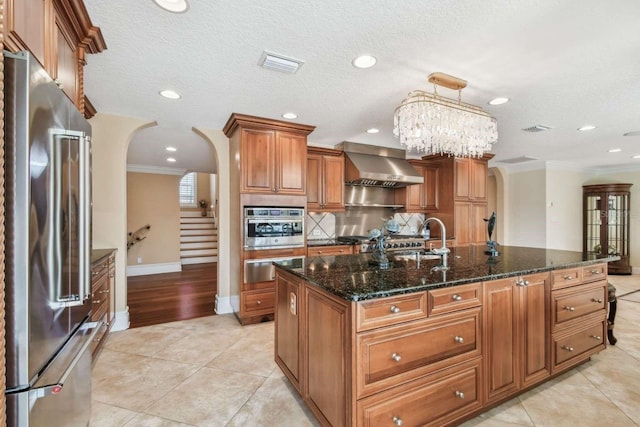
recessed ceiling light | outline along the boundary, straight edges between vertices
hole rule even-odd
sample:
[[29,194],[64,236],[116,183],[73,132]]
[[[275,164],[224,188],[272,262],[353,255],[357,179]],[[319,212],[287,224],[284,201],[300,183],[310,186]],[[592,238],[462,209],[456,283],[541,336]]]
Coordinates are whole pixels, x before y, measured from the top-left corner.
[[577,129],[580,131],[586,131],[596,129],[596,126],[592,125],[586,125],[579,128]]
[[355,58],[352,62],[352,64],[357,68],[364,69],[369,68],[375,65],[377,61],[378,60],[374,57],[370,55],[362,55]]
[[187,0],[153,0],[155,4],[163,9],[173,13],[183,13],[187,11],[189,7]]
[[166,146],[166,151],[171,152],[175,152],[178,150],[175,147],[169,146],[167,148]]
[[633,132],[628,132],[622,135],[625,136],[640,136],[640,131],[631,131]]
[[282,117],[286,119],[293,119],[297,118],[297,114],[289,112],[290,113],[286,113],[282,114]]
[[620,148],[616,148],[608,150],[609,153],[613,153],[620,152],[623,150]]
[[374,134],[379,133],[379,129],[375,128],[370,128],[365,131],[370,134]]
[[634,159],[640,159],[640,155],[635,155],[630,158]]
[[176,162],[176,159],[171,157],[170,157],[166,159],[166,161],[171,163]]
[[505,97],[499,97],[495,98],[490,101],[489,102],[490,105],[501,105],[506,103],[509,102],[510,99]]
[[181,97],[181,95],[176,92],[172,90],[163,90],[158,93],[162,96],[169,99],[180,99]]

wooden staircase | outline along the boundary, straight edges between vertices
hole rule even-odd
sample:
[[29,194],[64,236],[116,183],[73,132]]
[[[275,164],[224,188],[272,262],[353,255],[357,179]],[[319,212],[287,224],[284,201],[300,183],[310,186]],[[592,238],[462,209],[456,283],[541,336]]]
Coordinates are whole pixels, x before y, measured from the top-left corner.
[[180,253],[182,265],[193,264],[209,263],[218,261],[218,231],[216,225],[216,219],[212,217],[202,217],[200,211],[195,210],[191,211],[181,211],[180,216]]

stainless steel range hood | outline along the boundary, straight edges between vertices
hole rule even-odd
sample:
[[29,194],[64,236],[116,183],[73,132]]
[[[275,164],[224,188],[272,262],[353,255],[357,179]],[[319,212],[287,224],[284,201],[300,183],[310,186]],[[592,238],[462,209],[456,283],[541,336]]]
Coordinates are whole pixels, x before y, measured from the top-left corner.
[[415,184],[420,184],[424,182],[423,177],[406,161],[404,150],[355,143],[345,141],[335,146],[335,148],[344,151],[346,159],[345,176],[345,184],[394,188]]

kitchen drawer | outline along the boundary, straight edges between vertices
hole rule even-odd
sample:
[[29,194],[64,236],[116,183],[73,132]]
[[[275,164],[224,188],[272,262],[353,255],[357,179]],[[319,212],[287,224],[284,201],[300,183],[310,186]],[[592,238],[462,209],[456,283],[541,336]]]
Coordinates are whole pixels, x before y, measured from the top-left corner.
[[582,276],[584,282],[589,282],[601,280],[605,280],[607,277],[607,263],[601,263],[603,264],[598,264],[587,266],[582,267]]
[[102,348],[106,339],[109,329],[109,325],[107,321],[107,313],[104,313],[104,315],[96,321],[98,322],[98,328],[100,329],[94,338],[90,345],[90,347],[92,354],[92,364],[95,365],[98,355]]
[[568,334],[554,335],[553,340],[553,353],[554,357],[553,370],[555,372],[566,369],[566,368],[582,361],[595,353],[605,349],[606,330],[607,326],[606,320],[596,319],[580,329],[576,328],[568,331]]
[[561,327],[568,327],[579,321],[581,316],[599,311],[606,312],[607,303],[607,282],[599,282],[592,284],[587,284],[552,292],[552,302],[553,324],[554,330]]
[[437,317],[358,334],[356,338],[356,359],[361,363],[356,376],[358,398],[410,381],[425,374],[452,364],[480,355],[480,324],[479,319],[480,309],[471,309],[466,312],[459,312],[454,315],[445,315]]
[[275,291],[249,291],[247,292],[242,292],[241,295],[243,310],[247,315],[256,315],[261,314],[264,312],[273,313],[275,305]]
[[243,283],[241,286],[241,290],[244,291],[270,290],[275,291],[275,280],[270,281],[266,281],[250,283]]
[[340,245],[336,246],[313,246],[307,248],[307,256],[311,257],[320,256],[348,255],[353,253],[353,247],[350,245]]
[[106,276],[109,270],[109,266],[108,259],[106,258],[101,261],[92,265],[91,270],[91,280],[93,285],[95,286],[96,281],[100,280],[102,277]]
[[570,268],[558,270],[552,272],[552,289],[559,289],[578,285],[582,283],[582,267],[576,267],[574,268]]
[[357,406],[357,426],[362,427],[395,426],[439,426],[449,423],[480,408],[481,406],[479,389],[481,380],[480,358],[466,363],[457,365],[407,384],[358,401]]
[[358,332],[380,327],[386,326],[423,318],[427,317],[427,301],[425,292],[421,292],[371,300],[358,302],[356,305],[356,327]]
[[428,291],[428,312],[429,316],[452,312],[463,309],[479,306],[481,305],[480,297],[481,289],[481,283],[472,283],[474,284],[463,285],[452,287],[437,289]]

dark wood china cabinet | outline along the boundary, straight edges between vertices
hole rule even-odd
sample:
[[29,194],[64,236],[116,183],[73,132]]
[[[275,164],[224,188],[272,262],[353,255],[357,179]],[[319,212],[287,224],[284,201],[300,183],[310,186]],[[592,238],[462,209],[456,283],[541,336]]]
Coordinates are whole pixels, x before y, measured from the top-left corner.
[[608,270],[610,274],[631,274],[632,270],[629,253],[630,241],[630,188],[633,184],[602,184],[598,185],[583,185],[583,251],[589,255],[616,255],[621,257],[619,261],[609,263]]

